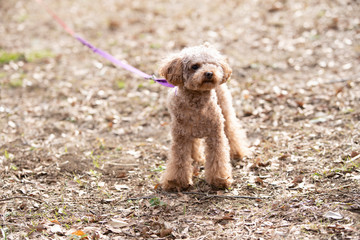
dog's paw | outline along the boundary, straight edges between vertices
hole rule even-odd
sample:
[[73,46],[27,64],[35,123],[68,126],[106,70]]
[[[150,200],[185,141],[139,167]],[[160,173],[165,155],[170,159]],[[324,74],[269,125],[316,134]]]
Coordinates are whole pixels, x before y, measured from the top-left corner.
[[232,185],[233,181],[232,176],[231,178],[230,176],[225,178],[221,177],[214,177],[208,180],[207,182],[212,186],[215,188],[220,189],[228,188]]
[[180,191],[185,190],[192,186],[192,181],[185,182],[181,182],[176,179],[171,179],[173,180],[166,180],[161,183],[161,188],[166,191]]
[[231,149],[230,154],[231,159],[240,160],[240,159],[244,159],[245,157],[250,158],[252,158],[253,154],[253,153],[252,149],[251,149],[247,147],[242,147],[244,148],[241,148],[237,150],[235,150]]

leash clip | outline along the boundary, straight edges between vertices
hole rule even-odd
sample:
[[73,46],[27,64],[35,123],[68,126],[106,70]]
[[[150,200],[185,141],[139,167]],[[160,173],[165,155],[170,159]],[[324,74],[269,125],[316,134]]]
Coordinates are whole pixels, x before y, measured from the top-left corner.
[[157,78],[155,75],[151,75],[148,79],[152,80],[153,82],[154,80],[154,84],[156,82]]
[[146,78],[144,79],[151,80],[155,83],[156,83],[158,79],[157,78],[155,75],[150,75],[146,77],[144,77]]

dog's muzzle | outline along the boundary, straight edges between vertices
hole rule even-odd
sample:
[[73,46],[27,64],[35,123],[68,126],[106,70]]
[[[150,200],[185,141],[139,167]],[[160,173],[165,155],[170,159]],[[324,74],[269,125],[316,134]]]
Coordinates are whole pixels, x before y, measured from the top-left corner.
[[212,79],[213,75],[213,73],[211,72],[207,72],[206,71],[205,76],[207,79]]
[[214,76],[213,72],[205,72],[204,74],[205,78],[203,82],[206,83],[204,82],[212,83],[213,81],[213,74]]

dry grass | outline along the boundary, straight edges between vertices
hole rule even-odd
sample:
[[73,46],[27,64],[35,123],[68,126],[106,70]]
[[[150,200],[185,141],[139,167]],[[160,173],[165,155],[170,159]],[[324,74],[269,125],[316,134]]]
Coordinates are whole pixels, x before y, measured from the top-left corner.
[[[178,2],[107,0],[99,2],[77,1],[45,1],[73,28],[90,42],[150,74],[155,73],[161,59],[171,52],[207,41],[213,44],[227,56],[233,69],[233,79],[229,82],[233,95],[236,111],[246,127],[255,151],[255,157],[234,164],[234,187],[225,191],[214,191],[203,181],[203,171],[195,180],[194,193],[169,194],[156,189],[159,177],[164,168],[169,144],[169,117],[165,105],[167,88],[140,79],[121,69],[117,69],[70,37],[33,1],[11,1],[0,1],[1,22],[0,63],[0,226],[2,239],[146,239],[150,238],[225,239],[358,239],[360,230],[359,174],[360,164],[360,97],[360,28],[359,5],[357,1],[295,0],[273,1],[202,1],[195,3],[187,0]],[[223,196],[243,196],[264,197],[260,199],[232,198]]]

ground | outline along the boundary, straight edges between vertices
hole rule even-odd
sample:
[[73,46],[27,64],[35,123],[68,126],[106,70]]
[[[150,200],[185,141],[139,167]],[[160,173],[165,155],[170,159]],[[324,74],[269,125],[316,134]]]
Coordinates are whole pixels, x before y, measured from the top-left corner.
[[210,42],[226,56],[233,70],[232,80],[228,84],[231,89],[237,114],[246,129],[254,151],[254,157],[234,162],[234,186],[229,190],[214,190],[204,182],[204,170],[194,179],[195,185],[186,193],[164,193],[157,185],[166,162],[170,141],[169,113],[166,108],[167,88],[116,67],[81,44],[65,32],[36,1],[0,1],[0,201],[0,223],[2,239],[262,239],[360,239],[360,233],[360,4],[358,0],[324,0],[238,1],[234,0],[172,1],[109,0],[99,1],[43,1],[60,17],[81,36],[93,44],[149,74],[156,74],[162,58],[185,47]]

